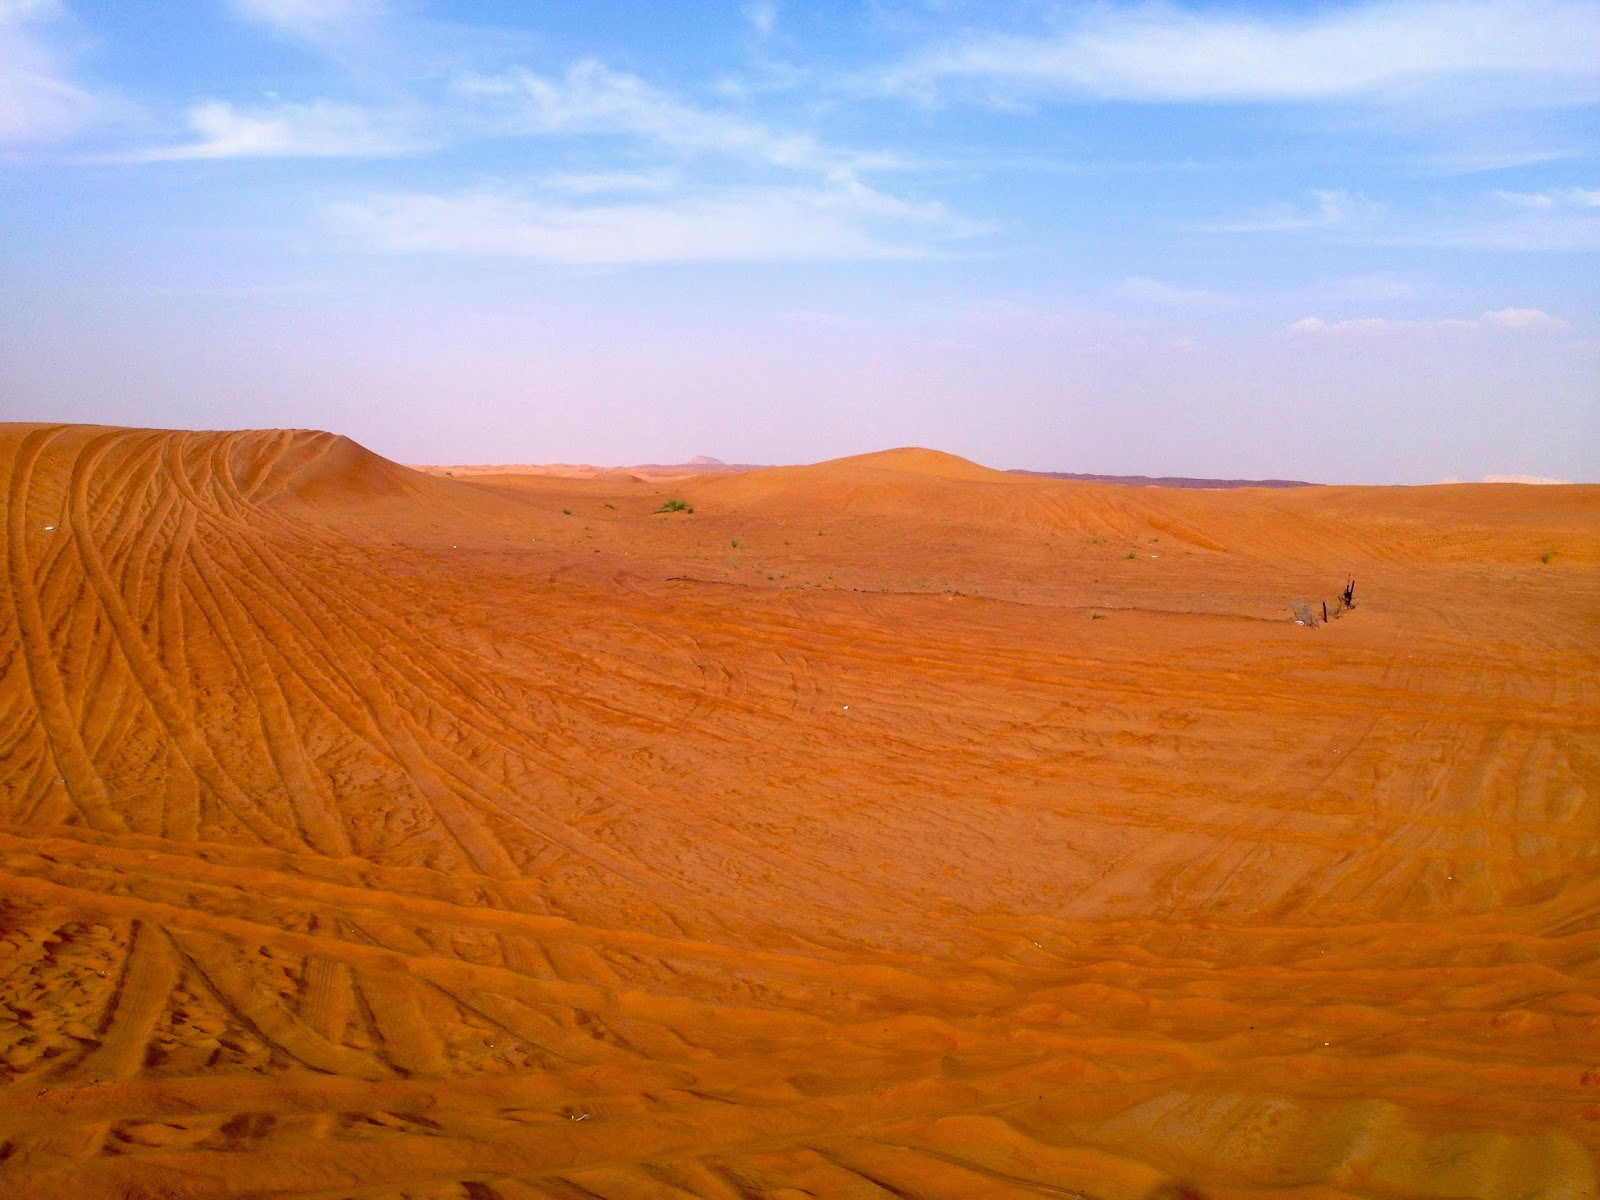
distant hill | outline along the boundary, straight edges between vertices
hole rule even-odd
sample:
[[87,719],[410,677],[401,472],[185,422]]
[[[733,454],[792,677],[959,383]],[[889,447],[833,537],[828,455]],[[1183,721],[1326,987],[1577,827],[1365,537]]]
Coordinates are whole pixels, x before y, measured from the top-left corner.
[[[1278,479],[1215,479],[1167,476],[1121,475],[1021,470],[994,471],[956,456],[913,446],[853,456],[832,461],[884,470],[925,475],[976,478],[984,475],[1005,474],[1133,486],[1189,489],[1274,488],[1322,486],[1305,481]],[[697,475],[723,475],[770,469],[769,464],[727,463],[711,456],[696,456],[683,464],[651,463],[620,467],[602,467],[586,464],[416,465],[412,468],[426,473],[465,476],[530,474],[574,478],[598,478],[623,474],[643,479],[673,479]]]
[[1288,488],[1322,486],[1308,481],[1277,479],[1215,479],[1163,476],[1093,474],[1083,473],[1036,471],[1013,469],[1006,473],[1087,482],[1135,486],[1192,489],[1226,489],[1251,487],[1266,488]]
[[708,456],[696,456],[687,462],[675,464],[652,463],[621,467],[606,467],[587,464],[554,463],[538,464],[409,464],[413,470],[434,475],[444,474],[465,477],[501,475],[537,475],[564,478],[594,479],[622,475],[643,479],[673,479],[696,475],[730,474],[757,469],[763,464],[729,464]]
[[620,469],[635,475],[648,478],[668,478],[694,474],[725,474],[760,469],[767,464],[730,464],[711,456],[695,456],[685,463],[671,464],[640,464]]

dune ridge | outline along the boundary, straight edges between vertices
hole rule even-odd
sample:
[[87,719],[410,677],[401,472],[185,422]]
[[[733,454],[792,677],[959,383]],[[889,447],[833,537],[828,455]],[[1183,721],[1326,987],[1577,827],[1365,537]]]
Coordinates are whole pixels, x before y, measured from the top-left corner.
[[[1009,474],[912,448],[803,467],[669,479],[454,478],[409,471],[335,435],[306,431],[195,433],[35,424],[1,426],[8,601],[0,611],[0,1195],[88,1197],[899,1197],[1575,1197],[1594,1195],[1600,1135],[1600,696],[1600,488],[1499,486],[1162,493]],[[1357,608],[1315,628],[1294,625],[1289,604],[1331,601],[1353,573]]]

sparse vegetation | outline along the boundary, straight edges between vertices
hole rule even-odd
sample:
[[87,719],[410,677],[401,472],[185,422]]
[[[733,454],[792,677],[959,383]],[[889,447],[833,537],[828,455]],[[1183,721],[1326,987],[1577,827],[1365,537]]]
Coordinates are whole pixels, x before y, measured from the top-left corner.
[[731,548],[738,549],[741,547],[741,543],[739,539],[735,538],[730,541]]
[[571,516],[573,511],[569,508],[562,508],[563,515]]
[[1104,619],[1103,615],[1098,613],[1091,613],[1089,618],[1091,621],[1100,620]]
[[1127,553],[1126,557],[1131,560],[1137,558],[1137,550],[1131,550]]
[[1548,549],[1541,554],[1541,562],[1547,565],[1556,554],[1553,550]]
[[607,501],[604,505],[605,508],[615,510],[615,505]]
[[655,511],[659,513],[673,513],[677,512],[694,513],[694,508],[682,499],[673,498],[668,500]]

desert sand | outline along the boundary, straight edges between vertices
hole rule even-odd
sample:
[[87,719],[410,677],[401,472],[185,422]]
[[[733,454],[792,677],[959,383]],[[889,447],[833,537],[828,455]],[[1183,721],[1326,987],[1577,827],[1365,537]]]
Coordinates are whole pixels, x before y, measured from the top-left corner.
[[[929,450],[897,450],[811,466],[679,478],[423,475],[322,432],[185,433],[3,425],[6,598],[0,616],[0,1196],[39,1199],[215,1197],[530,1199],[1089,1196],[1103,1200],[1592,1197],[1600,1193],[1600,487],[1463,486],[1165,491],[1010,475]],[[1355,576],[1355,609],[1321,625],[1321,612]]]

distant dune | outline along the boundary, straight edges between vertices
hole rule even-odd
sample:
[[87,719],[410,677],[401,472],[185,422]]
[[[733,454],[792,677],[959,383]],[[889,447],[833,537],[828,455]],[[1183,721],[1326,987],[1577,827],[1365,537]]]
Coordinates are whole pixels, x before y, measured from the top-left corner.
[[1317,486],[1306,481],[1278,479],[1215,479],[1194,477],[1092,474],[1017,470],[1015,473],[1089,482],[1151,487],[1209,489],[1227,489],[1252,487],[1283,488]]
[[431,465],[416,465],[412,469],[425,473],[468,477],[490,475],[529,474],[568,478],[603,478],[613,476],[668,479],[700,474],[728,473],[759,469],[755,464],[728,464],[714,458],[697,456],[684,463],[676,464],[643,464],[625,467],[602,467],[584,464],[573,464]]
[[[465,477],[487,475],[532,474],[574,478],[600,478],[618,474],[643,478],[677,478],[700,474],[738,473],[770,468],[757,464],[727,464],[716,458],[697,456],[682,464],[647,464],[625,467],[602,467],[578,464],[417,466],[412,469],[431,474],[451,474]],[[1169,476],[1115,475],[1036,471],[1014,469],[1006,473],[1120,485],[1186,488],[1295,487],[1316,486],[1304,481],[1275,479],[1255,480],[1233,479],[1226,480]],[[909,448],[854,457],[864,462],[889,456],[942,453]],[[1558,482],[1551,480],[1536,480],[1531,477],[1492,477],[1486,481],[1521,482]]]
[[1000,471],[914,447],[799,467],[698,469],[681,475],[411,471],[327,432],[192,433],[36,424],[0,426],[6,592],[0,619],[0,1195],[42,1200],[706,1198],[1095,1196],[1105,1200],[1593,1197],[1600,1147],[1600,486],[1138,488]]

